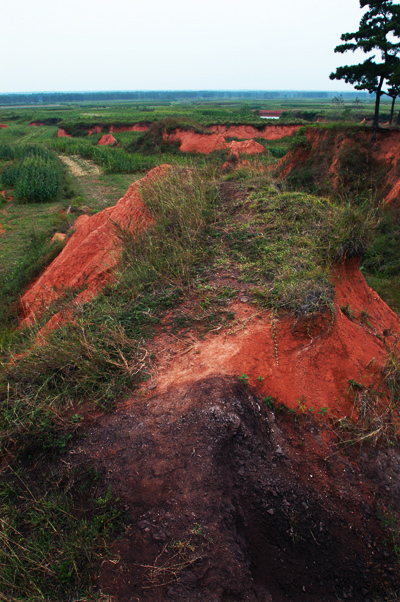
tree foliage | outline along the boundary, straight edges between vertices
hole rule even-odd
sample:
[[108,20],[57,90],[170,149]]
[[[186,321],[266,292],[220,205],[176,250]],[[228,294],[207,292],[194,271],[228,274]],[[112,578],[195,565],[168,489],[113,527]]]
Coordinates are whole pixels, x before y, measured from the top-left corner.
[[360,8],[370,7],[362,16],[358,31],[342,34],[341,39],[344,43],[337,46],[334,52],[343,53],[349,51],[353,52],[360,49],[366,54],[372,53],[365,61],[357,64],[338,67],[335,72],[330,74],[330,79],[344,79],[345,83],[350,83],[358,90],[367,90],[371,93],[375,93],[376,97],[374,121],[374,129],[378,127],[379,111],[379,106],[381,95],[386,93],[383,88],[385,82],[389,82],[394,73],[398,68],[398,61],[397,56],[400,52],[400,5],[394,5],[391,0],[360,0]]

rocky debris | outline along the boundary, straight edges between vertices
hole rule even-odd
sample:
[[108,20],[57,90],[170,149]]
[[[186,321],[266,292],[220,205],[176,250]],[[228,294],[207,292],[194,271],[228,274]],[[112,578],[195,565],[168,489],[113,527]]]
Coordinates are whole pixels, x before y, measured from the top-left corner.
[[113,146],[117,145],[117,141],[112,134],[104,134],[100,139],[98,142],[98,145],[104,145]]
[[[112,279],[112,270],[115,266],[120,256],[120,241],[117,235],[116,227],[125,228],[137,228],[144,227],[151,219],[141,199],[139,191],[142,180],[138,180],[131,185],[126,193],[115,206],[107,208],[97,214],[90,217],[84,214],[77,218],[74,228],[74,233],[69,239],[63,250],[44,272],[28,289],[23,296],[21,301],[24,317],[21,326],[29,325],[52,301],[60,296],[65,289],[71,289],[84,288],[75,301],[79,303],[91,298],[108,282]],[[161,177],[170,166],[163,165],[152,169],[145,178]]]
[[[341,455],[329,456],[329,430],[309,415],[296,424],[285,414],[274,416],[254,393],[235,379],[216,376],[203,380],[196,380],[141,402],[133,399],[128,408],[96,419],[70,456],[71,463],[90,460],[107,471],[109,484],[131,516],[124,537],[113,546],[115,560],[103,562],[99,585],[115,602],[144,601],[220,602],[225,601],[270,602],[332,602],[347,598],[362,602],[382,588],[395,585],[399,577],[394,555],[383,543],[384,537],[377,514],[377,494],[389,499],[381,482],[371,477],[372,466]],[[382,452],[381,465],[391,469],[399,462],[398,454]],[[391,471],[399,488],[400,475]]]

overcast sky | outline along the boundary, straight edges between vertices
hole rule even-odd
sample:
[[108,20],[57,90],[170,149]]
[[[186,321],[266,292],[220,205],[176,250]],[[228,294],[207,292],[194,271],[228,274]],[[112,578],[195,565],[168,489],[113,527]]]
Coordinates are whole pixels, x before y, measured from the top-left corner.
[[342,55],[333,52],[343,32],[356,31],[362,14],[358,0],[105,0],[69,0],[63,3],[52,0],[0,0],[0,92],[123,90],[200,90],[208,89],[265,90],[349,90],[353,89],[342,82],[329,80],[329,74],[338,66],[360,60],[349,53]]

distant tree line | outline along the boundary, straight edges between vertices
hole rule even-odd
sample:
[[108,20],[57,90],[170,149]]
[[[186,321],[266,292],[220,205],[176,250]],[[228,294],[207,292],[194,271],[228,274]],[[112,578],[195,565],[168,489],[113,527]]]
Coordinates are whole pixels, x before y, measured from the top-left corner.
[[[68,92],[34,93],[20,93],[0,94],[0,105],[43,105],[76,102],[90,102],[123,100],[140,101],[158,101],[171,102],[183,100],[201,100],[246,99],[251,100],[288,98],[323,99],[330,99],[335,93],[323,91],[226,91],[203,91],[128,91],[94,92]],[[351,100],[357,97],[368,97],[367,93],[363,94],[352,92],[343,92],[342,96]]]

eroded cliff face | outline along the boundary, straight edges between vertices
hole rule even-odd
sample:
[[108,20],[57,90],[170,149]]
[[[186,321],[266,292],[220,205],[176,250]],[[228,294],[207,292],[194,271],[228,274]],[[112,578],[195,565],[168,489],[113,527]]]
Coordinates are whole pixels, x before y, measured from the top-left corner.
[[377,132],[376,142],[371,140],[372,134],[370,129],[351,128],[347,129],[318,128],[310,127],[305,129],[297,144],[280,162],[276,169],[281,179],[287,178],[321,188],[325,192],[337,190],[341,187],[352,189],[359,185],[371,190],[384,197],[386,202],[400,202],[400,174],[398,165],[400,160],[400,131],[392,130],[381,130]]
[[[229,310],[236,317],[233,326],[221,326],[199,337],[195,327],[182,338],[165,325],[186,308],[171,307],[170,314],[160,318],[154,338],[146,344],[149,361],[147,379],[109,414],[87,413],[81,428],[85,434],[63,456],[63,461],[74,468],[87,463],[105,472],[108,484],[130,515],[124,535],[113,547],[114,559],[103,562],[97,585],[117,602],[162,602],[166,600],[186,602],[295,602],[336,602],[339,598],[363,602],[396,589],[400,578],[393,547],[385,547],[381,512],[400,512],[400,458],[395,434],[399,429],[399,417],[388,377],[393,359],[399,355],[400,319],[367,285],[359,269],[359,261],[354,258],[337,265],[331,275],[335,290],[333,310],[302,319],[261,309],[240,293],[230,300]],[[133,184],[117,205],[91,217],[81,215],[63,252],[27,291],[22,299],[27,324],[66,289],[76,290],[75,304],[91,299],[112,277],[121,249],[115,226],[131,229],[145,228],[152,220],[140,196],[140,181]],[[54,315],[48,329],[53,328],[72,315],[67,311]],[[324,139],[313,132],[309,138],[316,154]],[[147,178],[162,178],[169,166],[162,166],[148,173]],[[294,154],[310,153],[310,148],[298,148],[286,164],[294,164]],[[381,434],[383,443],[366,447]],[[394,152],[387,147],[388,158],[391,166]]]
[[[28,289],[22,297],[21,303],[24,317],[22,325],[30,325],[43,311],[53,301],[66,291],[81,290],[75,302],[82,302],[90,299],[108,282],[113,278],[112,271],[119,259],[121,251],[120,241],[117,232],[117,228],[144,228],[151,218],[140,197],[140,187],[142,180],[138,180],[131,185],[126,193],[115,206],[107,208],[94,216],[82,215],[76,220],[73,233],[59,256],[48,266],[44,272]],[[161,177],[169,167],[164,165],[151,170],[144,179]]]

